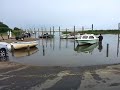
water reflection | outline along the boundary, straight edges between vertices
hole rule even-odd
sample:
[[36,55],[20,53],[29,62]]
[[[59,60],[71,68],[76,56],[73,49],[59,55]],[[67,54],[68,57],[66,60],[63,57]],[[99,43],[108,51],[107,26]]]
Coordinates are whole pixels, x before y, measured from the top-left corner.
[[92,53],[92,52],[94,49],[95,48],[99,45],[97,43],[95,44],[90,45],[92,44],[83,45],[81,46],[82,45],[77,45],[77,47],[73,50],[77,51],[77,53],[83,52],[86,53]]
[[101,52],[103,48],[102,43],[102,42],[97,43],[99,44],[98,47],[99,52]]
[[43,44],[43,56],[45,56],[45,48]]
[[37,52],[38,50],[38,48],[37,47],[33,47],[32,49],[31,47],[29,51],[26,49],[14,50],[13,55],[15,57],[20,57],[29,56]]

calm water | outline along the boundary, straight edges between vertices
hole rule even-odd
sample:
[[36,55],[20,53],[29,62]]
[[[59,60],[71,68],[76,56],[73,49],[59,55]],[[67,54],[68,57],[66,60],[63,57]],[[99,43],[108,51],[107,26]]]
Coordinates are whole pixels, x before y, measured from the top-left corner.
[[[93,65],[110,64],[120,63],[120,56],[118,46],[118,36],[116,35],[103,35],[104,38],[102,44],[87,45],[83,46],[78,46],[77,43],[72,40],[59,39],[59,34],[57,33],[55,33],[55,38],[53,39],[42,39],[38,40],[38,44],[37,48],[32,48],[30,52],[28,54],[27,50],[24,49],[24,50],[15,51],[14,57],[10,52],[9,58],[10,60],[21,63],[29,64],[33,65],[48,66],[80,66]],[[107,54],[107,52],[107,44],[109,44],[109,49]]]

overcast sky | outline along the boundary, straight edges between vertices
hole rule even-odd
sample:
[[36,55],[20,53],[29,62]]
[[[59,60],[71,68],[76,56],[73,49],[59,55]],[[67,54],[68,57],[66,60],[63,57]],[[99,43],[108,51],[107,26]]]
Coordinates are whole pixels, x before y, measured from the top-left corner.
[[99,29],[116,29],[118,28],[118,24],[120,21],[120,0],[0,0],[0,21],[1,21],[8,25],[12,28],[15,27],[25,28],[38,27],[36,28],[43,26],[53,26],[53,25],[57,27],[57,26],[68,27],[73,27],[75,24],[77,27],[81,27],[83,26],[86,28],[91,28],[91,25],[94,24],[94,28]]

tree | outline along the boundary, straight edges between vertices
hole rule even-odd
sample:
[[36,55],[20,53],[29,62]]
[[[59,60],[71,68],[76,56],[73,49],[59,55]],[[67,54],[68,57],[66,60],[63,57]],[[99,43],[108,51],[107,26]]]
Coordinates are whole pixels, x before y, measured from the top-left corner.
[[16,27],[14,27],[14,30],[22,30]]
[[0,23],[0,33],[4,33],[11,30],[7,25],[1,22]]

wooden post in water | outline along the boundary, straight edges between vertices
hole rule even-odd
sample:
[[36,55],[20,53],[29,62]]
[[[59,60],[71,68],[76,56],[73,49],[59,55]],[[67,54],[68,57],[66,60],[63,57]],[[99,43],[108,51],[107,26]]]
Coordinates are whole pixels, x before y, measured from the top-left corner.
[[66,30],[66,39],[68,39],[67,32],[67,27]]
[[35,39],[36,37],[36,32],[34,27]]
[[60,25],[59,27],[59,37],[60,35]]
[[93,23],[92,25],[92,32],[93,30]]
[[54,25],[53,27],[53,36],[54,34]]
[[51,34],[51,26],[50,28],[50,36]]
[[43,38],[43,28],[41,28],[42,30],[42,40]]
[[110,56],[109,55],[109,44],[107,44],[107,48],[106,57]]
[[39,27],[38,29],[38,38],[39,36]]
[[74,27],[74,50],[75,48],[75,25]]
[[30,46],[29,45],[27,46],[28,56],[30,55]]
[[83,35],[84,27],[84,26],[82,26],[82,33]]
[[74,27],[74,40],[75,38],[75,25]]
[[12,44],[11,47],[12,56],[14,56],[14,48]]

